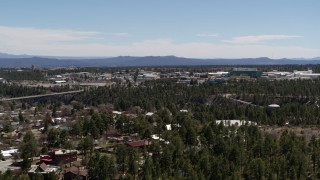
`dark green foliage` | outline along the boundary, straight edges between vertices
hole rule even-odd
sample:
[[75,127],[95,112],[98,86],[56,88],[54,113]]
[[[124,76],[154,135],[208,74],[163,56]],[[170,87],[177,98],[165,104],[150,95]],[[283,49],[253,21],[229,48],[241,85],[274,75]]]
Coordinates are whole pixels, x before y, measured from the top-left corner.
[[21,157],[23,160],[23,167],[21,168],[25,169],[30,167],[33,157],[35,157],[38,153],[38,146],[35,138],[32,132],[28,130],[24,136],[23,141],[20,148],[21,156]]
[[44,80],[44,75],[39,71],[35,71],[33,72],[28,70],[24,71],[19,71],[11,69],[12,70],[0,70],[0,77],[10,81],[11,80],[38,80],[36,81]]

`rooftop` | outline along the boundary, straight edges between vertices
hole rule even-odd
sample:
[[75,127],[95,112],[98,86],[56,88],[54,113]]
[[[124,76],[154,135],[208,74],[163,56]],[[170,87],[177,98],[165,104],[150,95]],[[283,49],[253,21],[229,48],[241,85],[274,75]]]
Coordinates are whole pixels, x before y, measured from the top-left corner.
[[138,140],[140,141],[136,141],[128,142],[127,144],[132,147],[140,147],[145,146],[150,144],[152,143],[146,140]]
[[233,71],[258,71],[258,69],[256,68],[233,68]]

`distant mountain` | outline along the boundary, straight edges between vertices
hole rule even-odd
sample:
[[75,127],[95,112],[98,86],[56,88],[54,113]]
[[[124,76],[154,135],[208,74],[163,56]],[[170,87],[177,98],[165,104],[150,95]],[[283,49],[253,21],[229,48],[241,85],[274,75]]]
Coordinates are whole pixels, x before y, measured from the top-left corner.
[[11,58],[9,59],[14,58],[26,58],[31,57],[33,56],[25,55],[15,55],[4,53],[0,53],[0,58]]
[[45,58],[62,59],[98,59],[109,58],[107,57],[89,57],[91,56],[86,57],[82,57],[78,56],[80,57],[72,56],[43,56],[27,55],[16,55],[4,53],[0,53],[0,59],[9,58],[7,59],[23,58],[27,58],[38,57]]
[[42,57],[16,57],[14,58],[9,55],[9,57],[4,56],[6,55],[1,54],[0,59],[0,67],[16,68],[19,67],[29,67],[33,64],[39,67],[45,68],[46,67],[115,67],[138,66],[180,66],[187,65],[185,66],[198,65],[272,65],[295,64],[320,64],[320,59],[308,60],[277,59],[277,60],[264,57],[260,58],[253,58],[231,59],[206,59],[184,58],[173,56],[148,56],[142,57],[124,56],[105,58],[71,59],[73,58],[67,59],[50,58]]

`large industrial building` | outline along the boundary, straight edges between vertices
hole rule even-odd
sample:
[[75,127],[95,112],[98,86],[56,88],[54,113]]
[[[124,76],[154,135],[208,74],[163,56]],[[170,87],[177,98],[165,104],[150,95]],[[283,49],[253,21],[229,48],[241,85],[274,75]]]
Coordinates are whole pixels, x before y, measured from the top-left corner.
[[244,77],[257,78],[261,77],[262,73],[261,71],[260,71],[256,68],[233,68],[233,69],[229,74],[230,77]]

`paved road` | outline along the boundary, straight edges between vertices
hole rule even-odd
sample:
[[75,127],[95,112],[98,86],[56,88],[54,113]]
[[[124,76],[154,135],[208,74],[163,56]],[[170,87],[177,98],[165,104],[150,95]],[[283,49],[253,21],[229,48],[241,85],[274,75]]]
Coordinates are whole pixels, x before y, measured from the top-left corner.
[[62,92],[56,93],[44,94],[36,95],[26,96],[20,97],[8,98],[4,98],[0,99],[0,101],[10,101],[14,100],[29,99],[41,97],[46,97],[51,96],[62,95],[71,94],[83,92],[83,90],[75,90],[77,91],[72,91]]

